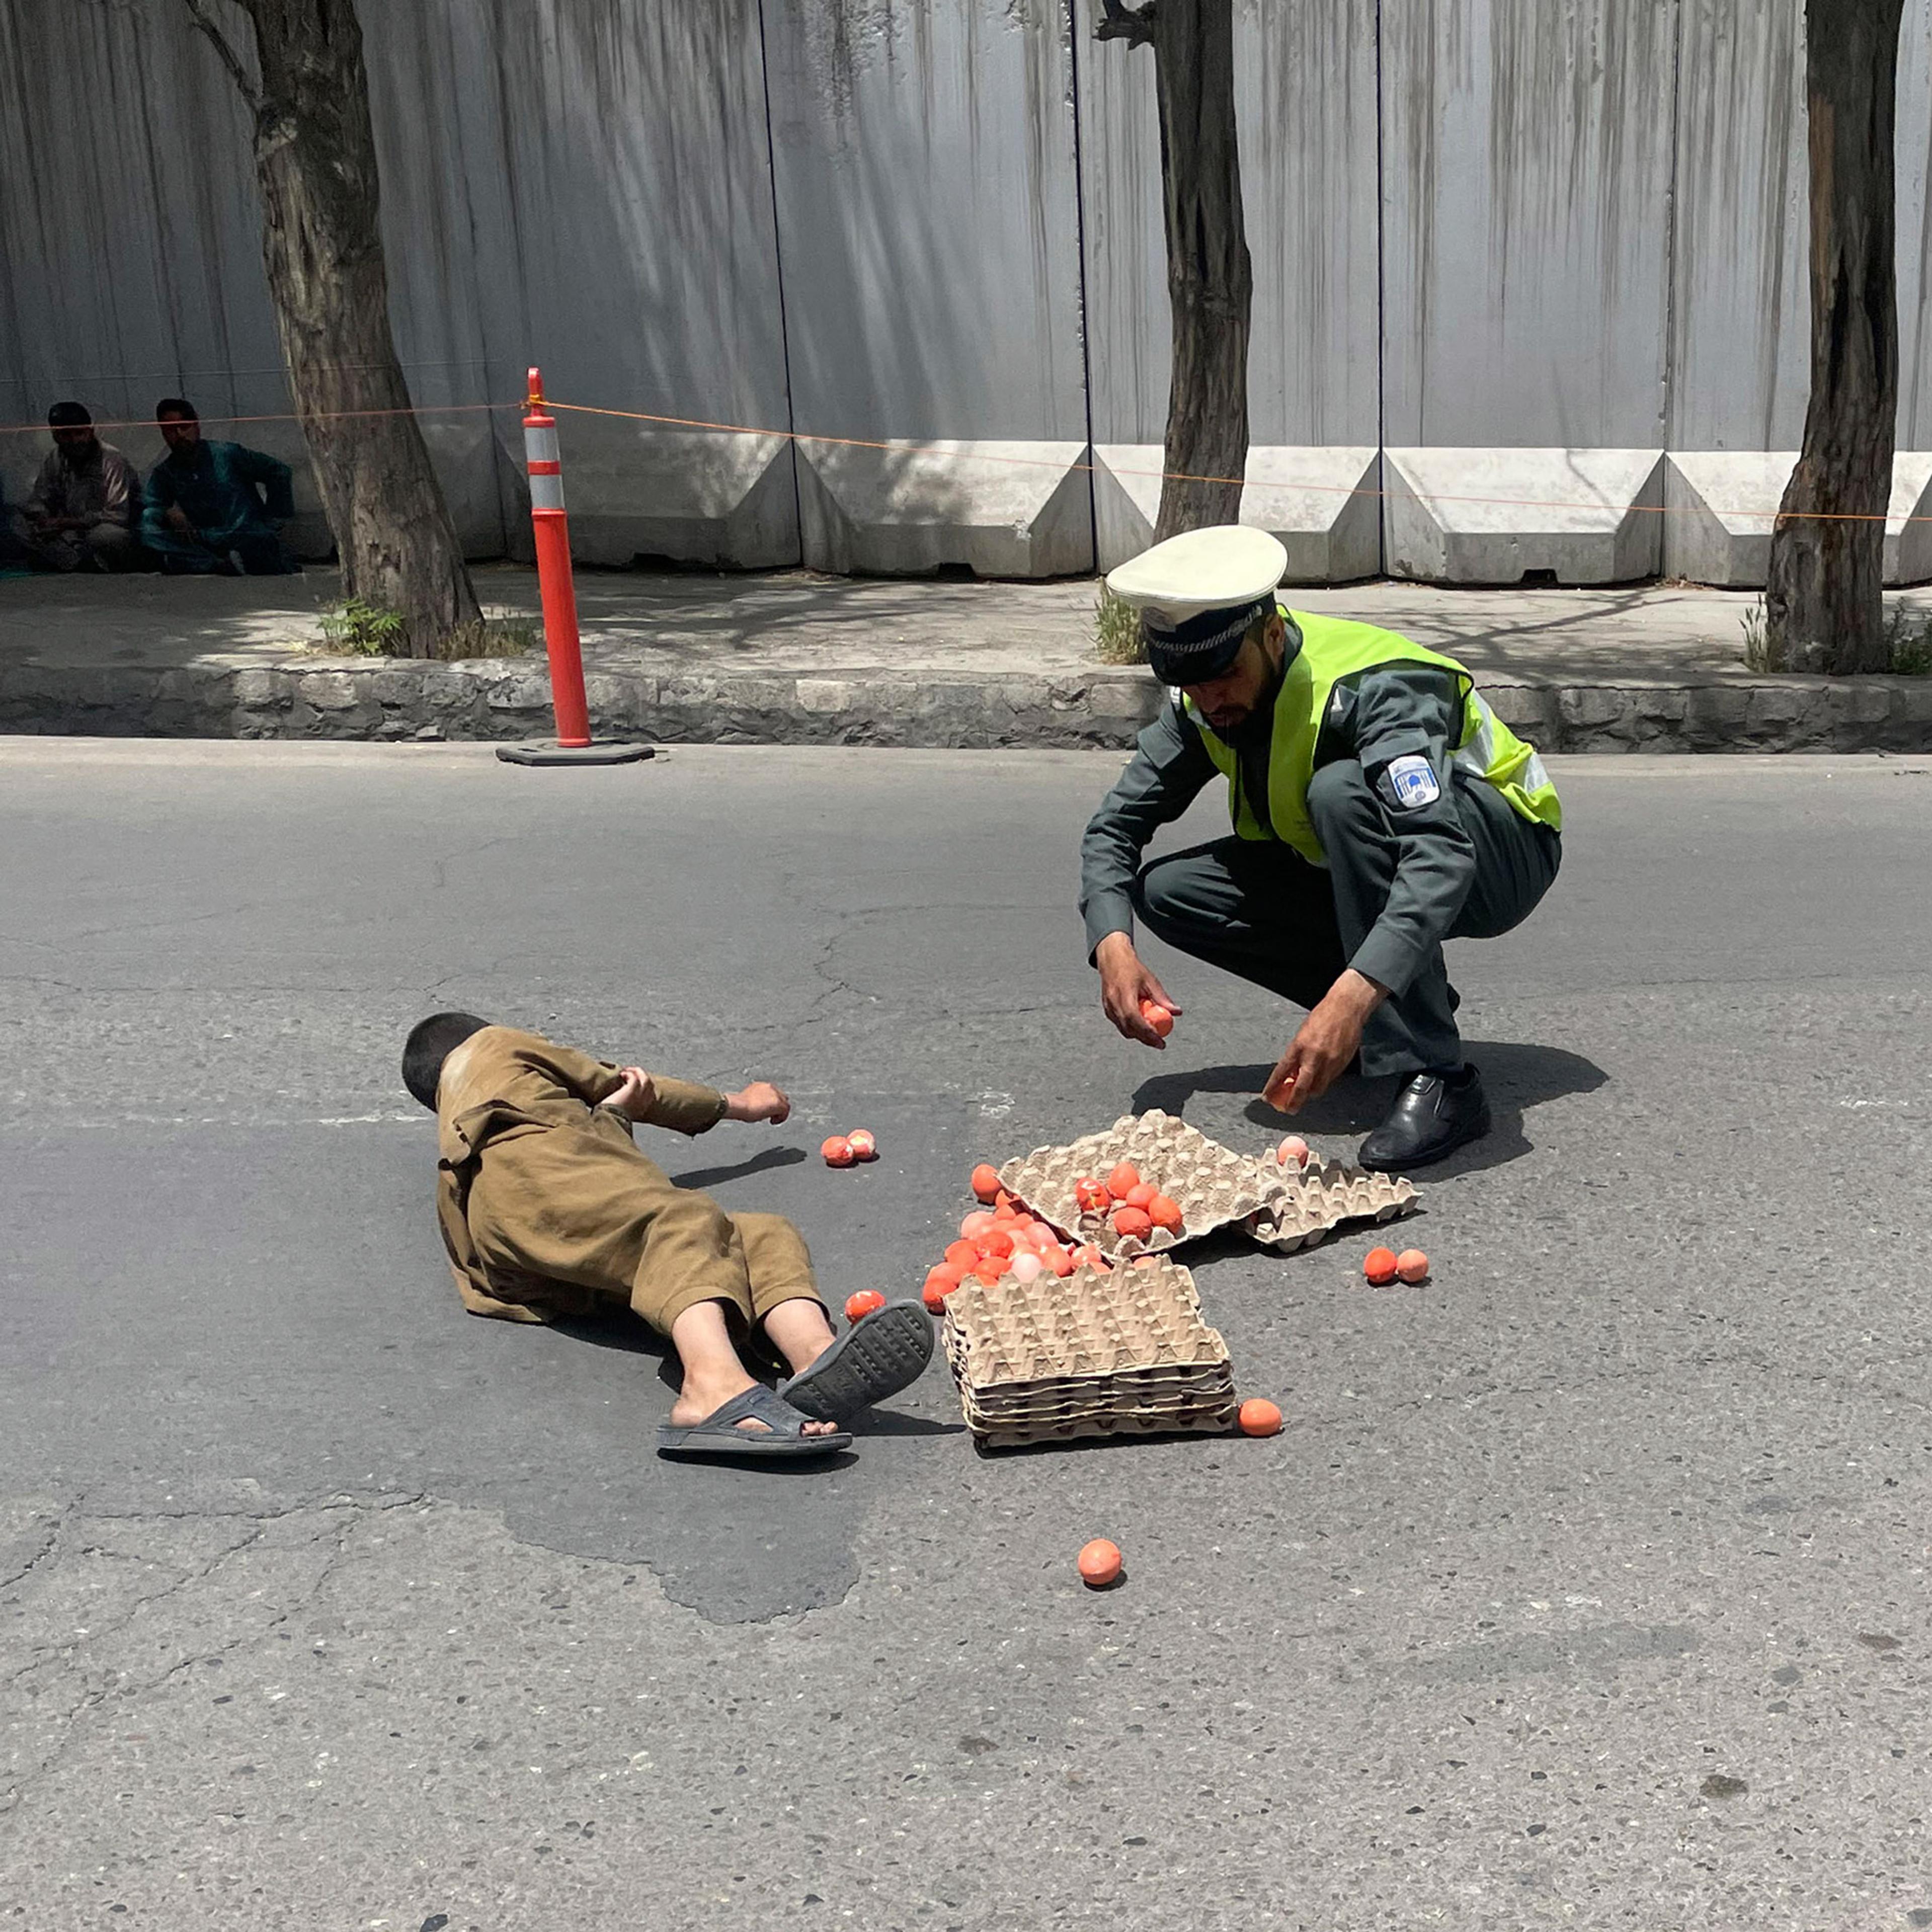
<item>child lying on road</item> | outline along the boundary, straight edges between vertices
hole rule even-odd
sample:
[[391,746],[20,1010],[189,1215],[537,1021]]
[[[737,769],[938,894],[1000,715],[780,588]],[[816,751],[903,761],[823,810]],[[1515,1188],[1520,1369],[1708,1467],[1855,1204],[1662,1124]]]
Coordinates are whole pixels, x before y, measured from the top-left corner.
[[[728,1215],[706,1196],[680,1189],[633,1144],[630,1124],[640,1121],[696,1136],[722,1120],[783,1122],[790,1106],[782,1090],[760,1081],[734,1094],[599,1061],[576,1050],[462,1012],[425,1018],[409,1034],[402,1062],[405,1086],[439,1120],[438,1217],[459,1292],[472,1313],[528,1322],[578,1316],[623,1303],[673,1342],[683,1370],[682,1389],[659,1434],[660,1453],[766,1460],[824,1454],[850,1446],[838,1423],[916,1380],[932,1353],[932,1324],[918,1303],[891,1304],[835,1339],[802,1237],[789,1220],[770,1214]],[[775,1394],[746,1370],[737,1347],[760,1329],[794,1371]]]

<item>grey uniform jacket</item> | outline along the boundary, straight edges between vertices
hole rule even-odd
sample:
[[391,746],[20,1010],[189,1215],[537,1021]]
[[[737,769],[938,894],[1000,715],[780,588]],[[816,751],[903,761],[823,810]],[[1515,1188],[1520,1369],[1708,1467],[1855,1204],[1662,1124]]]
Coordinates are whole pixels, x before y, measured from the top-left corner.
[[[1343,758],[1359,760],[1382,802],[1397,862],[1386,907],[1348,964],[1396,994],[1404,992],[1450,928],[1468,893],[1476,865],[1474,848],[1460,817],[1450,761],[1463,726],[1460,687],[1454,675],[1414,664],[1396,664],[1339,682],[1317,743],[1316,768]],[[1090,956],[1108,934],[1134,929],[1131,890],[1144,847],[1158,827],[1180,817],[1209,782],[1220,776],[1196,729],[1171,692],[1158,718],[1141,734],[1133,759],[1088,824],[1082,842],[1081,903]],[[1236,742],[1244,794],[1262,823],[1268,821],[1266,771],[1273,721],[1271,704],[1258,712]],[[1394,759],[1426,755],[1436,775],[1439,796],[1426,804],[1399,806],[1384,774]],[[1290,652],[1300,644],[1291,627]]]

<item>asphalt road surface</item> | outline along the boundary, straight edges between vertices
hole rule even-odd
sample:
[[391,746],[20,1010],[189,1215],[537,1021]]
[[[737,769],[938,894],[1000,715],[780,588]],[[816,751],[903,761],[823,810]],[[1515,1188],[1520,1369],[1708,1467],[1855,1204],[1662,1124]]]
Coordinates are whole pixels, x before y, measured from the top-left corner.
[[[430,1214],[433,1132],[397,1080],[402,1033],[423,1010],[458,1004],[696,1078],[787,1084],[794,1121],[664,1144],[674,1174],[802,1224],[830,1291],[913,1289],[961,1210],[967,1168],[1158,1104],[1257,1151],[1282,1128],[1252,1097],[1294,1017],[1258,992],[1149,949],[1186,1012],[1164,1056],[1119,1042],[1099,1017],[1073,908],[1078,829],[1120,760],[1112,756],[707,749],[617,771],[518,771],[480,749],[12,741],[0,742],[0,1927],[482,1932],[730,1928],[1888,1928],[1932,1924],[1928,997],[1931,760],[1570,761],[1558,770],[1571,824],[1564,875],[1527,929],[1454,960],[1498,1131],[1426,1184],[1426,1287],[1366,1288],[1361,1233],[1286,1259],[1223,1244],[1198,1272],[1244,1390],[1280,1400],[1284,1433],[988,1457],[972,1450],[942,1366],[878,1417],[843,1466],[789,1475],[662,1464],[652,1444],[670,1400],[661,1353],[625,1327],[566,1334],[471,1319],[450,1286]],[[1320,1103],[1311,1138],[1342,1152],[1387,1098],[1357,1085]],[[1088,1594],[1072,1559],[1096,1534],[1124,1546],[1125,1586]],[[876,1167],[828,1172],[818,1140],[861,1124],[880,1136]]]

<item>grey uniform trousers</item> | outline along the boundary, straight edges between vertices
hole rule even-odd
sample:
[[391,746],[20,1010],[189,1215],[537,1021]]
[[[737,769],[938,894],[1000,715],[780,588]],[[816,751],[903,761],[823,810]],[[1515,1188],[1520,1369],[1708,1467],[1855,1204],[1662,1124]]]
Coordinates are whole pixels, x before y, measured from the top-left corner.
[[[1400,850],[1384,809],[1358,762],[1339,760],[1316,771],[1306,794],[1310,813],[1329,863],[1324,871],[1284,844],[1227,837],[1150,862],[1134,881],[1133,902],[1146,925],[1166,943],[1309,1008],[1323,998],[1382,914],[1394,877]],[[1556,876],[1562,854],[1559,835],[1522,819],[1490,786],[1456,773],[1450,794],[1477,854],[1473,882],[1447,937],[1490,938],[1511,930],[1532,912]],[[1370,1077],[1456,1067],[1464,1058],[1454,1010],[1458,1003],[1438,943],[1408,987],[1384,1003],[1366,1024],[1361,1047],[1362,1072]]]

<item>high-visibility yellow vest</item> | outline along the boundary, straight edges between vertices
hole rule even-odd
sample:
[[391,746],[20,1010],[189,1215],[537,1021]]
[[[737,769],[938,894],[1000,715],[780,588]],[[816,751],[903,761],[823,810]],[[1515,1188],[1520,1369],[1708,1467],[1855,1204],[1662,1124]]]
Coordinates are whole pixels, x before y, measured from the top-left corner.
[[1534,749],[1516,736],[1476,692],[1471,674],[1456,661],[1397,634],[1371,625],[1277,608],[1300,632],[1301,647],[1287,667],[1275,704],[1268,772],[1268,826],[1257,816],[1240,784],[1236,752],[1212,730],[1189,699],[1185,708],[1215,764],[1229,782],[1231,814],[1237,836],[1256,841],[1277,837],[1318,866],[1327,862],[1307,810],[1306,794],[1319,736],[1336,683],[1378,668],[1406,663],[1430,667],[1453,674],[1462,692],[1462,738],[1453,748],[1452,764],[1468,776],[1492,786],[1523,819],[1561,830],[1562,812],[1556,789]]

